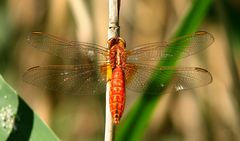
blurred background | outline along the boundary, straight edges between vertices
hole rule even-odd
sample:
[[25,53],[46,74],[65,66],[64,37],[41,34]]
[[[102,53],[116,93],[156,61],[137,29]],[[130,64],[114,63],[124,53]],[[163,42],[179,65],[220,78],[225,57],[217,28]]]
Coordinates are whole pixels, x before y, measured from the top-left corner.
[[[7,81],[34,110],[53,130],[61,140],[68,141],[93,141],[103,140],[104,132],[105,95],[95,96],[60,95],[30,85],[22,81],[22,73],[30,67],[49,64],[52,56],[26,46],[25,41],[28,33],[35,31],[40,31],[52,34],[66,39],[73,40],[96,43],[105,47],[107,39],[108,19],[108,0],[50,0],[52,1],[44,0],[39,1],[29,0],[0,0],[0,72]],[[193,56],[183,59],[178,66],[184,66],[201,67],[210,71],[213,77],[213,82],[209,85],[189,91],[185,91],[177,95],[166,94],[161,99],[157,107],[145,134],[143,140],[180,141],[235,141],[240,140],[240,47],[240,1],[234,0],[214,0],[206,17],[199,28],[199,30],[204,30],[213,34],[216,42],[207,49]],[[146,43],[168,40],[175,31],[183,17],[188,11],[192,5],[192,0],[138,0],[127,1],[123,0],[121,6],[120,16],[121,36],[127,41],[127,48],[132,48],[136,45]],[[139,95],[131,91],[127,91],[127,101],[125,115],[130,107],[136,100]]]

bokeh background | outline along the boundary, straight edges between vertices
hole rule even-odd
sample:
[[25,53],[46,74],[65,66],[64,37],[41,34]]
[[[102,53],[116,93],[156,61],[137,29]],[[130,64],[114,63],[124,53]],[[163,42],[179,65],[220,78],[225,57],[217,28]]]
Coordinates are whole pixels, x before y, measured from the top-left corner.
[[[36,49],[27,47],[25,43],[27,34],[33,31],[39,31],[46,32],[61,37],[65,39],[96,43],[100,45],[106,45],[108,24],[108,0],[44,0],[40,1],[34,0],[0,0],[0,72],[7,81],[34,110],[53,130],[61,140],[68,141],[84,141],[103,140],[104,132],[104,121],[105,99],[104,95],[96,96],[88,96],[62,95],[38,88],[30,85],[22,81],[22,75],[24,71],[31,67],[41,65],[45,65],[52,61],[52,56],[43,53]],[[161,98],[150,123],[144,135],[144,140],[181,141],[235,141],[240,140],[240,47],[240,1],[234,0],[214,0],[210,8],[207,15],[198,30],[204,30],[213,34],[215,38],[215,42],[212,46],[196,55],[183,59],[178,66],[195,66],[205,68],[210,71],[213,77],[213,81],[210,85],[192,90],[182,92],[178,95],[174,94],[166,94]],[[121,4],[120,19],[121,35],[127,42],[128,48],[132,48],[139,44],[165,40],[169,39],[179,25],[182,19],[191,7],[194,0],[135,0],[127,1],[123,0]],[[140,95],[135,92],[127,91],[128,96],[125,115]]]

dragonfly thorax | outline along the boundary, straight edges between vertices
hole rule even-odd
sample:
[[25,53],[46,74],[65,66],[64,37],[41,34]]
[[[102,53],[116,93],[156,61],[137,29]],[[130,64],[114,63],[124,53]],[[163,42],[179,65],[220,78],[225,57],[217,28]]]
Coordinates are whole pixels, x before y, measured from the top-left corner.
[[125,42],[122,38],[118,37],[119,38],[111,38],[108,42],[109,47],[110,51],[109,54],[109,58],[112,69],[115,69],[117,66],[123,69],[123,71],[126,65],[126,59],[125,46]]

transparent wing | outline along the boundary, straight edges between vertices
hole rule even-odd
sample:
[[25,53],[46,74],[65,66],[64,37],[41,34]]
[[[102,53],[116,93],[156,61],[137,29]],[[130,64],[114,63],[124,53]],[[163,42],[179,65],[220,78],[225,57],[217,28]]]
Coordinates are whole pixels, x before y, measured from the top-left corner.
[[[78,62],[83,60],[87,58],[90,59],[96,59],[97,55],[99,61],[106,61],[106,58],[108,53],[108,49],[99,45],[95,44],[80,42],[63,40],[58,37],[40,32],[33,32],[28,36],[27,41],[30,46],[38,49],[44,52],[60,57],[64,59],[69,59],[75,62]],[[94,60],[89,60],[92,61]]]
[[171,75],[168,74],[174,73],[173,74],[173,78],[170,82],[173,86],[175,90],[176,91],[185,90],[199,87],[204,86],[212,82],[212,77],[210,73],[206,70],[201,68],[191,67],[178,68],[170,67],[165,67],[155,68],[154,66],[139,64],[127,64],[125,72],[127,88],[134,91],[141,92],[147,85],[149,81],[150,77],[153,77],[161,82],[163,82],[158,85],[161,87],[165,87],[168,85],[166,80],[168,80]]
[[80,95],[99,94],[104,92],[105,91],[106,79],[105,75],[106,67],[108,65],[50,65],[48,66],[43,66],[41,67],[39,66],[31,68],[26,71],[23,76],[24,81],[33,85],[60,93],[67,93]]
[[[176,52],[181,52],[182,56],[180,57],[186,57],[196,53],[206,48],[211,45],[214,41],[214,37],[209,33],[205,31],[198,31],[193,34],[180,37],[176,39],[169,42],[160,42],[145,44],[138,46],[134,49],[127,51],[127,60],[129,63],[133,63],[141,61],[153,61],[162,60],[167,57],[170,56],[175,56],[171,52],[167,52],[166,48],[172,46]],[[186,48],[182,51],[182,46],[186,46]]]

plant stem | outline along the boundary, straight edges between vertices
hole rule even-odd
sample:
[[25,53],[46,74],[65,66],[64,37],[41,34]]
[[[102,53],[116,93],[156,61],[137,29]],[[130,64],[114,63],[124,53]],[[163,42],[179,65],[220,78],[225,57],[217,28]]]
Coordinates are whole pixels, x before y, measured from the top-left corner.
[[120,4],[121,0],[109,0],[109,22],[108,35],[108,39],[112,38],[113,37],[118,37],[120,34],[119,17]]
[[[107,76],[106,93],[106,99],[105,124],[105,132],[104,141],[113,141],[114,139],[114,126],[112,120],[112,118],[110,110],[109,103],[110,91],[111,83],[110,78],[111,80],[112,70],[110,65],[107,69]],[[115,37],[117,37],[120,35],[119,18],[120,0],[109,0],[109,22],[108,35],[108,39]]]
[[112,117],[110,111],[109,103],[110,89],[111,84],[110,82],[112,81],[108,81],[106,87],[106,106],[105,111],[106,109],[105,114],[105,132],[104,141],[112,141],[114,137],[113,133],[115,132],[112,130],[114,130],[113,126]]

